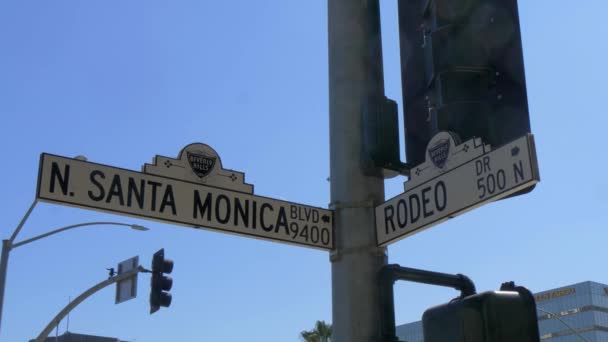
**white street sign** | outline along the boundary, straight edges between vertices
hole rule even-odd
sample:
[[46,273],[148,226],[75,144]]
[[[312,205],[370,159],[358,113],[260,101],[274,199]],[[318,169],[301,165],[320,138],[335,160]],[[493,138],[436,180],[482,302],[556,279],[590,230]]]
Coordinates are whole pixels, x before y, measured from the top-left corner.
[[[127,278],[117,282],[116,286],[115,305],[131,299],[136,298],[137,294],[137,285],[138,273],[136,273],[131,277]],[[138,268],[139,266],[139,262],[138,256],[136,256],[121,262],[118,264],[117,275],[123,274]]]
[[155,220],[198,228],[204,228],[269,240],[328,250],[333,249],[333,218],[330,210],[253,195],[253,186],[244,182],[244,174],[236,171],[224,169],[216,152],[206,144],[192,144],[183,148],[176,159],[156,155],[153,164],[144,164],[143,173],[49,154],[42,154],[41,158],[37,194],[37,198],[43,201]]
[[426,162],[411,170],[411,178],[405,184],[405,192],[389,200],[375,208],[377,241],[379,246],[385,246],[434,225],[485,204],[505,197],[534,185],[540,180],[533,138],[531,134],[520,138],[495,150],[491,150],[489,146],[482,144],[480,139],[472,139],[457,146],[449,133],[443,132],[435,136],[428,145]]

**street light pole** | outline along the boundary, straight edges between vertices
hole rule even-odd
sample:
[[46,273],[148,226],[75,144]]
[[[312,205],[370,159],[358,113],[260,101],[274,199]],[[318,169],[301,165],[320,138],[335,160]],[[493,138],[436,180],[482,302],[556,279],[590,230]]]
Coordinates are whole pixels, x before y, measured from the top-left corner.
[[89,222],[76,224],[63,227],[54,230],[31,238],[20,242],[11,244],[11,249],[13,249],[23,245],[28,244],[34,241],[71,229],[87,226],[112,225],[113,226],[123,226],[128,227],[134,230],[142,231],[146,231],[150,229],[143,226],[134,224],[130,224],[115,222]]
[[330,208],[334,210],[335,248],[330,257],[332,264],[332,342],[366,342],[378,340],[380,333],[381,304],[378,274],[387,261],[386,249],[377,247],[375,234],[374,207],[384,201],[384,179],[378,175],[370,175],[369,170],[364,170],[362,150],[364,124],[363,119],[365,108],[372,109],[371,103],[383,98],[382,64],[380,44],[379,0],[328,0],[329,97],[330,137],[330,167],[331,199]]
[[112,277],[97,284],[81,294],[72,301],[53,318],[42,331],[35,340],[35,342],[44,342],[53,328],[57,326],[62,319],[72,310],[90,296],[109,285],[116,283],[122,280],[130,278],[145,270],[143,267],[140,266],[137,268]]
[[2,240],[2,247],[0,263],[0,326],[1,326],[3,302],[4,300],[4,294],[6,279],[8,260],[10,248],[10,240]]
[[0,258],[0,329],[1,327],[3,308],[4,296],[9,254],[13,242],[32,212],[38,201],[35,199],[30,206],[26,213],[22,218],[19,224],[11,236],[8,240],[4,239],[2,242],[2,248]]
[[146,231],[150,229],[140,225],[115,222],[89,222],[76,224],[62,227],[34,237],[15,243],[13,243],[14,240],[26,221],[35,205],[36,201],[34,202],[12,235],[10,239],[4,239],[2,242],[2,246],[0,264],[0,327],[1,327],[3,307],[5,288],[8,264],[9,254],[12,249],[16,248],[55,234],[68,230],[81,227],[88,226],[110,225],[115,226],[125,226],[138,231]]

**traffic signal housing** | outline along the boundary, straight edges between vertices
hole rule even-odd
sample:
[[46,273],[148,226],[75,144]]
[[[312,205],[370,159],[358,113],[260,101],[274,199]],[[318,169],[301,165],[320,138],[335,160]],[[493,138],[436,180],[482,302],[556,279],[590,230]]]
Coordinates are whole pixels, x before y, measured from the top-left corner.
[[526,289],[522,287],[513,287],[507,288],[503,285],[500,291],[490,291],[455,300],[449,303],[428,309],[423,315],[423,333],[425,342],[536,342],[540,341],[536,311],[536,307],[533,295]]
[[[397,103],[393,100],[386,98],[379,101],[368,101],[363,114],[364,127],[363,136],[363,153],[366,170],[372,170],[375,168],[397,171],[403,170],[405,166],[400,160],[399,144],[398,113]],[[388,172],[383,173],[388,174]]]
[[151,289],[149,303],[150,301],[150,314],[151,314],[157,311],[162,307],[168,307],[171,305],[172,297],[168,291],[172,288],[173,281],[171,277],[164,275],[172,272],[174,264],[172,260],[164,258],[164,249],[161,249],[153,254],[152,266]]
[[455,132],[463,142],[475,136],[494,147],[498,147],[530,132],[529,116],[517,0],[399,0],[399,21],[406,152],[407,164],[417,165],[425,161],[427,144],[434,135],[441,131]]

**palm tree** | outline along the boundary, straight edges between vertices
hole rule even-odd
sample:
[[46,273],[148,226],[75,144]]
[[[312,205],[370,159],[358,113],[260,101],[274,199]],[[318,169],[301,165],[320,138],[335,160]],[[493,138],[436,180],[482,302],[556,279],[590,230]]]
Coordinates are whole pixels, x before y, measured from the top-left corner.
[[301,331],[301,337],[307,342],[331,342],[332,329],[331,324],[328,324],[324,321],[317,321],[313,330],[307,331]]
[[317,333],[312,330],[310,331],[303,331],[301,332],[301,336],[304,340],[306,342],[317,342],[319,341],[319,337]]

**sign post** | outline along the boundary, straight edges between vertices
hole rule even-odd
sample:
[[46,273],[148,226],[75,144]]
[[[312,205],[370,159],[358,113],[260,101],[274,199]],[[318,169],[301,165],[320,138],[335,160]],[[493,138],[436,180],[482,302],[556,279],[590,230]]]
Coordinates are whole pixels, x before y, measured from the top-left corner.
[[331,253],[332,272],[332,342],[363,342],[376,341],[380,336],[380,323],[378,319],[381,312],[380,286],[376,276],[387,262],[386,249],[377,246],[374,229],[374,207],[384,201],[384,180],[380,169],[375,175],[362,167],[366,156],[362,156],[364,136],[363,109],[376,110],[374,104],[384,102],[384,89],[383,85],[379,1],[328,0],[329,97],[331,208],[335,210],[335,248]]

